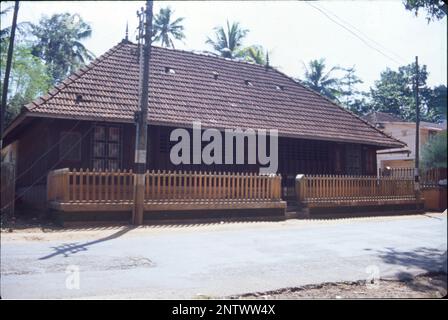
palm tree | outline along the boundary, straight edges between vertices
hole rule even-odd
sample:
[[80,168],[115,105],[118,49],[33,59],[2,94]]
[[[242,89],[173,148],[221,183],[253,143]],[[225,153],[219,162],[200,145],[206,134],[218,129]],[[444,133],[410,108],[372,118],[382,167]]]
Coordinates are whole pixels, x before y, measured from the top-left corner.
[[174,48],[173,38],[176,40],[181,40],[185,38],[184,27],[181,23],[184,19],[183,17],[178,18],[171,22],[174,11],[169,7],[165,8],[161,8],[158,14],[155,15],[153,25],[153,41],[160,42],[162,46],[166,47],[170,47]]
[[301,82],[308,87],[333,100],[337,101],[340,94],[340,80],[337,78],[331,76],[333,72],[340,69],[339,67],[333,67],[328,71],[326,71],[325,59],[322,58],[318,60],[311,60],[308,64],[308,66],[304,65],[305,69],[305,80]]
[[256,45],[252,45],[254,46],[247,47],[241,50],[236,55],[243,58],[247,61],[262,65],[266,65],[267,63],[267,52],[262,46]]
[[226,31],[222,26],[214,28],[215,31],[214,40],[210,38],[207,39],[206,43],[212,45],[215,51],[219,52],[223,57],[230,58],[234,58],[236,55],[242,44],[242,41],[246,36],[249,30],[241,28],[240,24],[237,22],[233,22],[231,26],[227,20],[227,27]]
[[68,12],[63,14],[55,14],[49,18],[43,17],[38,24],[32,24],[32,33],[36,38],[32,51],[32,54],[42,59],[48,68],[52,78],[53,83],[60,82],[63,78],[94,58],[94,54],[83,45],[81,41],[90,37],[92,33],[90,25],[83,21],[81,17],[77,14],[70,15]]

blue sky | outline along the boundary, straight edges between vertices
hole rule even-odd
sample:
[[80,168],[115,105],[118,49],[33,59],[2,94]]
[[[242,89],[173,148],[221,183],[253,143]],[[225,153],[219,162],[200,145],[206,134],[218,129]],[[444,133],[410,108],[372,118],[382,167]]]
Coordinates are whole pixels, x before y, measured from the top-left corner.
[[[213,34],[213,27],[224,24],[227,19],[240,22],[242,26],[250,30],[244,45],[260,44],[269,49],[271,64],[287,74],[299,78],[304,72],[303,63],[316,58],[326,58],[328,66],[338,65],[344,67],[355,66],[359,77],[365,80],[360,89],[368,89],[379,76],[380,72],[388,67],[395,69],[400,65],[411,63],[417,54],[421,64],[426,64],[430,73],[428,83],[432,85],[447,84],[447,19],[427,23],[424,11],[417,17],[411,12],[405,10],[400,0],[378,1],[361,1],[320,1],[309,3],[298,1],[155,1],[154,12],[158,11],[160,7],[171,6],[177,16],[185,17],[185,42],[176,42],[176,48],[188,50],[212,50],[204,41]],[[18,20],[36,22],[44,14],[49,15],[62,12],[78,13],[93,26],[93,36],[85,42],[86,46],[98,56],[124,38],[126,22],[128,22],[132,40],[137,21],[136,10],[144,5],[144,1],[110,1],[30,2],[22,1]],[[361,36],[370,45],[385,53],[389,58],[371,48],[352,34],[332,21],[316,8],[320,9],[335,20],[341,22]],[[2,20],[2,27],[10,22],[11,15]]]

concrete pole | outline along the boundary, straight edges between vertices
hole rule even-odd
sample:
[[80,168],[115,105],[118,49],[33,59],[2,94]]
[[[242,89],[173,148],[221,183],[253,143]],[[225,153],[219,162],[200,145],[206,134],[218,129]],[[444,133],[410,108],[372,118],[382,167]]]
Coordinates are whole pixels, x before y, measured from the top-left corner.
[[152,22],[153,10],[153,1],[146,1],[146,12],[144,38],[143,49],[143,53],[140,57],[140,64],[142,64],[141,86],[140,91],[140,111],[137,118],[135,152],[134,197],[133,222],[135,225],[139,225],[143,224],[145,184],[145,179],[147,152],[147,129],[148,101],[149,91],[148,87],[149,83],[149,67],[151,51]]

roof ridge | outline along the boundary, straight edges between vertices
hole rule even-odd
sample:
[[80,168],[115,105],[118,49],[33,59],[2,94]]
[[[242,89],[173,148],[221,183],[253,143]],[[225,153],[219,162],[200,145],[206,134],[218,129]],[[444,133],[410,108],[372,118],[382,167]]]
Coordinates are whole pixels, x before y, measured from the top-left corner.
[[76,70],[59,83],[55,85],[47,91],[47,93],[35,99],[29,103],[23,106],[30,111],[38,107],[42,104],[49,101],[65,88],[72,84],[90,71],[94,69],[97,65],[105,59],[110,56],[118,50],[124,43],[123,41],[108,50],[98,57],[93,60],[88,64],[83,66]]
[[[189,54],[196,56],[200,56],[214,58],[222,60],[236,63],[240,63],[244,64],[251,65],[263,68],[266,68],[266,65],[264,65],[258,64],[254,62],[241,60],[237,60],[230,58],[223,57],[210,51],[210,54],[195,52],[192,50],[178,49],[174,48],[170,48],[159,46],[152,44],[151,47],[153,48],[170,51]],[[125,44],[129,45],[138,46],[138,45],[128,40]],[[268,68],[273,68],[270,64]]]

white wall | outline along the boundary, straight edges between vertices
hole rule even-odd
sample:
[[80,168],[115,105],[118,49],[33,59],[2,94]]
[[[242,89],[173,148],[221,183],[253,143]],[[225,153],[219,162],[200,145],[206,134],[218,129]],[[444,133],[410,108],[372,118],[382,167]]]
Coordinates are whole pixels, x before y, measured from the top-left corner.
[[[399,153],[381,154],[381,150],[377,156],[377,161],[378,167],[381,167],[382,161],[387,160],[415,160],[415,139],[416,123],[392,122],[389,123],[384,123],[384,129],[382,129],[385,133],[391,135],[396,138],[406,143],[408,147],[402,148],[390,149],[386,150],[389,152],[393,151],[406,150],[410,150],[409,157],[407,153]],[[424,126],[425,125],[420,125],[420,153],[421,155],[422,146],[427,142],[429,135],[429,131],[436,131],[440,132],[442,129]]]

